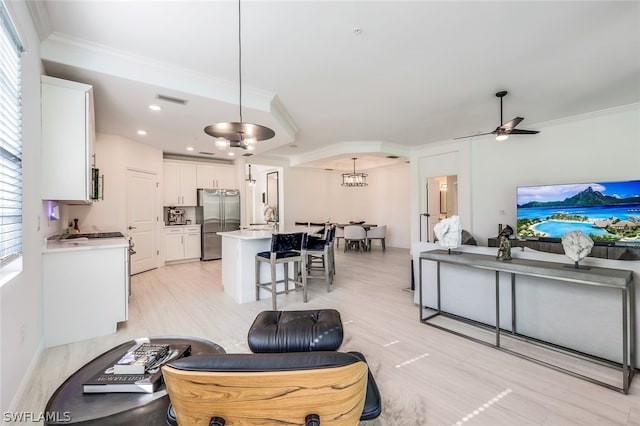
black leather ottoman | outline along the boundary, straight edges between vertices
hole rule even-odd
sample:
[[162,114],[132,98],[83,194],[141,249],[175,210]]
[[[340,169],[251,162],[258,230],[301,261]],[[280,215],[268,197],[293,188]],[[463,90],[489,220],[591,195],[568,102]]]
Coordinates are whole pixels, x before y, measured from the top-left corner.
[[339,312],[332,309],[324,309],[320,310],[286,311],[264,311],[258,314],[248,332],[248,344],[253,353],[264,353],[273,352],[277,353],[288,352],[335,351],[341,346],[343,339],[343,329]]

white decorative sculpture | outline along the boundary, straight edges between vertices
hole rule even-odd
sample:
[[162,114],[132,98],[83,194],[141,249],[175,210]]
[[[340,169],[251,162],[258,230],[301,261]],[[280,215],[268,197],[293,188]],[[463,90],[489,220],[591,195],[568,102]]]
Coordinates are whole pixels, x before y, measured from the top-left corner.
[[575,262],[575,267],[578,268],[578,262],[585,257],[589,255],[594,244],[593,240],[581,231],[572,231],[562,235],[562,244],[564,249],[565,255]]
[[459,246],[461,241],[461,236],[462,230],[459,217],[454,215],[439,222],[434,226],[434,233],[441,247],[450,250]]

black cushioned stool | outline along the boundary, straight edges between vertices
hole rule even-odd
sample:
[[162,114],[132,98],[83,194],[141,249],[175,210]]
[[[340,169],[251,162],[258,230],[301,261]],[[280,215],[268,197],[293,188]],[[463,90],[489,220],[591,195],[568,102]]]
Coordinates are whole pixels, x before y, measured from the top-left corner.
[[258,314],[248,332],[248,344],[253,353],[269,353],[324,351],[335,351],[341,346],[343,339],[343,329],[339,312],[332,309],[323,309],[321,310],[286,311],[264,311]]

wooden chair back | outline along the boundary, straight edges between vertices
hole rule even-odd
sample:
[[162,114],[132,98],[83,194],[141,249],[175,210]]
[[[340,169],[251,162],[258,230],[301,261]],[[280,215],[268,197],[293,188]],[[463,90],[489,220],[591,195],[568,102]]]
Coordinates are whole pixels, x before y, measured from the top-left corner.
[[359,361],[348,365],[301,370],[248,372],[242,371],[193,371],[177,369],[170,366],[163,366],[163,375],[179,426],[209,425],[211,417],[224,417],[226,426],[237,425],[293,424],[304,425],[308,414],[319,414],[321,425],[358,425],[364,407],[367,384],[368,368],[365,362]]

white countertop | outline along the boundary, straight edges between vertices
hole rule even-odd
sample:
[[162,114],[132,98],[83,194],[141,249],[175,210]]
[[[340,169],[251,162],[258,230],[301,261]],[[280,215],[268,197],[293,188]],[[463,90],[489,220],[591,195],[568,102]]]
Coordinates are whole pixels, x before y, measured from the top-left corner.
[[46,240],[43,249],[43,253],[50,253],[66,251],[88,250],[99,249],[124,247],[128,247],[129,245],[127,238],[123,237],[118,237],[116,238],[108,238],[86,239],[82,238],[67,240]]
[[244,229],[240,230],[225,232],[219,232],[216,234],[225,237],[246,240],[271,239],[273,232],[272,230],[260,230]]
[[[216,234],[223,237],[227,237],[245,240],[270,239],[274,232],[272,229],[244,229],[240,230],[227,232],[219,232]],[[323,228],[315,226],[310,227],[302,226],[294,226],[285,230],[280,229],[278,233],[304,232],[316,235],[314,234]]]
[[193,224],[188,224],[170,225],[164,225],[164,228],[172,228],[191,227],[201,227],[201,224],[197,224],[191,223]]

